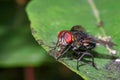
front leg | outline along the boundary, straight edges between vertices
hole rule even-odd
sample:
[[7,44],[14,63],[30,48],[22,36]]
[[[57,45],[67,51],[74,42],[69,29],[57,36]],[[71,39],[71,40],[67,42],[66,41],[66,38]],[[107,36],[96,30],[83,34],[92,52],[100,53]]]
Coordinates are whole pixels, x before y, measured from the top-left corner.
[[56,44],[55,42],[55,47],[51,50],[55,50],[59,45],[59,41],[58,39]]
[[57,58],[57,60],[65,54],[71,47],[71,45],[69,45],[67,46],[58,53],[60,54]]

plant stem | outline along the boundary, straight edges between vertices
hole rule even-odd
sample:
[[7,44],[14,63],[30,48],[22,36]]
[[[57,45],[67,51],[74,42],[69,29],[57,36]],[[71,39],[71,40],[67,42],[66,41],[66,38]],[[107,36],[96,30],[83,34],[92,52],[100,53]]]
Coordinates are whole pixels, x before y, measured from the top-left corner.
[[88,0],[89,3],[91,7],[95,17],[97,21],[97,25],[100,29],[101,33],[102,31],[103,36],[107,36],[106,35],[105,31],[103,27],[103,23],[100,17],[98,9],[97,9],[95,4],[93,0]]
[[93,0],[88,0],[89,3],[93,11],[94,15],[97,20],[97,23],[101,22],[100,15],[99,17],[99,12],[96,7]]
[[34,73],[34,68],[29,66],[24,69],[25,80],[35,80]]

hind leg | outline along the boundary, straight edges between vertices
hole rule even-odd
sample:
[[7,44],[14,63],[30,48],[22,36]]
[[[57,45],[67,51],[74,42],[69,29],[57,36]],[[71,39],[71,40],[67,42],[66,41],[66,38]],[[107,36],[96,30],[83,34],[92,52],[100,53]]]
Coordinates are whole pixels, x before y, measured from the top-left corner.
[[77,63],[77,68],[79,71],[79,64],[78,66],[79,62],[80,60],[81,62],[81,60],[85,55],[89,55],[92,59],[92,66],[96,68],[97,70],[97,68],[94,62],[94,58],[93,55],[86,51],[87,52],[83,52],[81,56],[78,58]]

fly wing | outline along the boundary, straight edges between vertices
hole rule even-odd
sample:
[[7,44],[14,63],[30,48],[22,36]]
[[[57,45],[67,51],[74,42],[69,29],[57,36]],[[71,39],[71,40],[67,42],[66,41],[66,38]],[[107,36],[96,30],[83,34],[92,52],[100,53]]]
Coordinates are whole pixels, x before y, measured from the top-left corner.
[[76,25],[72,27],[70,31],[79,31],[86,32],[86,30],[80,25]]

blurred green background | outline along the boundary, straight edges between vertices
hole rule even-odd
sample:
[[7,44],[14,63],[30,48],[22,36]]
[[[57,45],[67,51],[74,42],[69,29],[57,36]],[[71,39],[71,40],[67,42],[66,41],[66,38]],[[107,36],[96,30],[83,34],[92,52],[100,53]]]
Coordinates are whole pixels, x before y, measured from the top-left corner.
[[29,0],[1,0],[0,3],[0,80],[82,80],[81,77],[80,77],[68,69],[63,65],[57,62],[50,56],[48,54],[34,39],[31,33],[30,27],[30,23],[29,21],[26,13],[25,10],[26,7],[29,2]]

